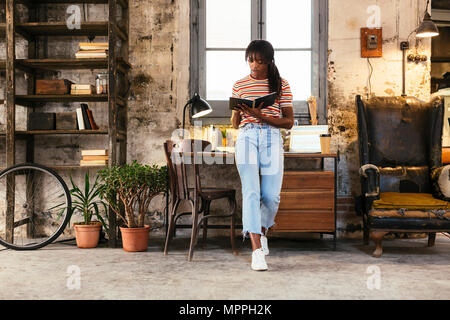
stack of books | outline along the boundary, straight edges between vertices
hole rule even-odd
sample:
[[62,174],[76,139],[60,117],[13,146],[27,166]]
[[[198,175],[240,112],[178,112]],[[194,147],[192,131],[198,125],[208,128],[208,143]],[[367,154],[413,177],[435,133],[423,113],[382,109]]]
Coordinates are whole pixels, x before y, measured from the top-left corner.
[[95,88],[93,85],[87,84],[72,84],[71,87],[71,93],[72,95],[76,95],[91,94],[95,92]]
[[95,122],[93,116],[92,112],[88,107],[88,105],[83,103],[80,108],[76,108],[77,120],[79,130],[98,130],[99,128]]
[[108,43],[89,43],[83,42],[81,43],[80,44],[80,50],[75,54],[76,58],[80,59],[101,58],[106,58],[108,53]]
[[80,161],[80,166],[94,166],[107,165],[108,163],[108,150],[104,149],[101,149],[97,150],[81,150],[82,159]]

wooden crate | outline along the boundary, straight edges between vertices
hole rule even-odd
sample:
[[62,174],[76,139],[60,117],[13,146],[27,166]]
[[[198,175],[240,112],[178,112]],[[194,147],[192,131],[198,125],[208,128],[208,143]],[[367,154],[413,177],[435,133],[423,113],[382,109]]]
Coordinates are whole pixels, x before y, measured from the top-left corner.
[[78,129],[77,122],[77,117],[76,112],[62,112],[60,113],[56,113],[56,129],[59,130],[74,130]]
[[33,112],[29,114],[28,123],[28,130],[32,131],[39,130],[54,130],[55,128],[55,113],[49,113]]
[[41,80],[36,80],[36,94],[44,94],[42,95],[49,94],[47,95],[54,94],[70,94],[70,91],[72,82],[66,79],[54,80],[49,80],[39,79]]

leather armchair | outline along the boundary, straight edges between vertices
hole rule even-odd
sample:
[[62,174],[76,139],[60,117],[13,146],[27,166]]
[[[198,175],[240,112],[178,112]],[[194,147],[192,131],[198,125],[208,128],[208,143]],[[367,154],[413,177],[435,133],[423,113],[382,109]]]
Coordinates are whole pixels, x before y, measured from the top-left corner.
[[361,194],[358,198],[356,209],[363,219],[364,244],[369,244],[369,234],[376,246],[373,256],[380,257],[382,253],[382,239],[389,232],[425,232],[429,234],[428,246],[434,245],[436,232],[448,232],[450,228],[450,202],[436,198],[436,185],[432,180],[432,173],[442,171],[442,152],[443,100],[439,96],[429,102],[423,102],[413,97],[374,97],[364,101],[359,94],[356,98],[360,165]]

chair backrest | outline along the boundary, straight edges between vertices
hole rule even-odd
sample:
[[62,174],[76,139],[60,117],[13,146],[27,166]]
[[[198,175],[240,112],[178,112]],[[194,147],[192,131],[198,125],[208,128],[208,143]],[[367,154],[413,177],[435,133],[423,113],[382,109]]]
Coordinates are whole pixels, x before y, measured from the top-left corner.
[[382,192],[408,190],[403,192],[428,192],[430,188],[430,182],[429,171],[431,167],[437,167],[441,165],[441,152],[442,144],[441,140],[443,117],[443,100],[439,97],[428,102],[423,102],[413,97],[376,97],[363,101],[359,95],[356,99],[357,106],[360,165],[373,164],[380,168],[380,188]]
[[189,193],[188,189],[189,185],[187,175],[186,164],[194,164],[194,169],[195,183],[198,191],[201,191],[201,185],[198,164],[199,163],[198,159],[190,155],[190,153],[199,152],[210,150],[211,143],[203,140],[185,139],[178,142],[169,140],[164,143],[164,149],[169,170],[170,192],[178,198],[181,199],[189,199]]

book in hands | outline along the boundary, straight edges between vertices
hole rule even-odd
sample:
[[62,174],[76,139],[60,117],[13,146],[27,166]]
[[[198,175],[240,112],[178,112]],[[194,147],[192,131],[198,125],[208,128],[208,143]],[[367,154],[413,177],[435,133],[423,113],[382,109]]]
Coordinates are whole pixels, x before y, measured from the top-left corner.
[[[245,99],[233,97],[230,97],[229,102],[229,109],[234,110],[235,108],[239,108],[238,104],[244,105],[250,108],[264,108],[270,106],[272,106],[275,102],[277,95],[276,91],[272,93],[268,94],[257,98],[253,100],[249,99]],[[263,103],[262,105],[260,104]]]

